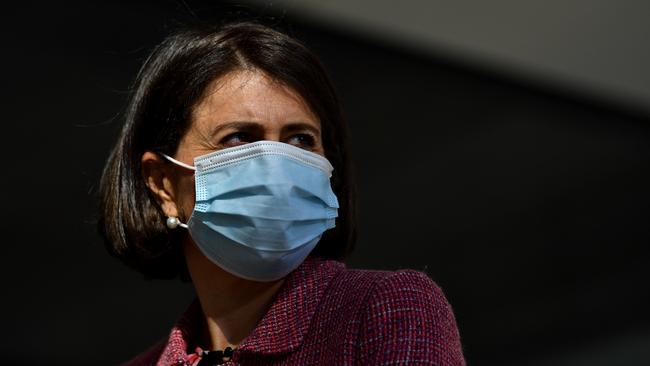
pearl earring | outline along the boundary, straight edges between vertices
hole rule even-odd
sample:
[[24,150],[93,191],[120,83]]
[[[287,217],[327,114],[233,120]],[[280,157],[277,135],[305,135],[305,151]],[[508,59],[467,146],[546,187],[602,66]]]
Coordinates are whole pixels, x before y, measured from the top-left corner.
[[166,226],[170,229],[174,229],[178,227],[179,226],[185,228],[187,228],[187,225],[182,223],[178,218],[179,217],[171,216],[167,218],[166,222]]

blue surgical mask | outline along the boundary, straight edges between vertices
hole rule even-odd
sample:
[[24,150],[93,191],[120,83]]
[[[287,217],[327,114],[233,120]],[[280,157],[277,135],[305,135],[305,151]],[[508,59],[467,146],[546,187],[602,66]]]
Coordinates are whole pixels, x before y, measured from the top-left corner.
[[167,159],[178,165],[195,171],[196,204],[186,226],[193,240],[206,257],[225,270],[238,277],[258,281],[272,281],[282,278],[301,264],[318,242],[324,231],[334,227],[339,205],[329,183],[333,166],[322,156],[288,144],[271,141],[259,141],[196,157],[192,167],[165,155]]

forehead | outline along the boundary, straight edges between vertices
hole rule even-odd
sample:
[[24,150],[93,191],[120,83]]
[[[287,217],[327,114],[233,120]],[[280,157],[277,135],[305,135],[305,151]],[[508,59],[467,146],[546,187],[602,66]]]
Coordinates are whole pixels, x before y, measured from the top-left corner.
[[208,127],[228,122],[239,121],[248,121],[262,123],[271,126],[291,122],[305,122],[320,128],[318,119],[301,96],[292,89],[269,77],[261,71],[253,70],[236,70],[210,83],[201,100],[192,110],[192,118],[194,123]]

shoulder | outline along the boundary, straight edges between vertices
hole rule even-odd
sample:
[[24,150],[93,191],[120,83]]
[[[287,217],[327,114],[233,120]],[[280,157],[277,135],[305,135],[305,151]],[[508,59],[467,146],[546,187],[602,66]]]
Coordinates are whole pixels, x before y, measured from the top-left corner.
[[363,300],[360,308],[359,355],[363,364],[405,363],[423,365],[464,365],[458,329],[452,309],[439,286],[424,273],[413,270],[385,271],[359,271],[349,270],[341,277],[346,277],[347,287],[353,289],[363,289]]
[[442,313],[447,312],[452,315],[450,306],[439,286],[428,276],[425,273],[413,270],[401,270],[393,272],[389,272],[376,281],[368,298],[368,306],[379,307],[393,308],[398,305],[405,306],[415,310],[420,309],[424,311],[429,310],[436,310],[436,313]]
[[431,304],[437,304],[444,308],[449,306],[442,291],[437,284],[424,273],[419,271],[409,269],[394,271],[375,270],[345,269],[338,274],[332,281],[328,289],[328,295],[339,292],[362,298],[365,305],[381,305],[381,303],[393,303],[396,298],[401,301]]

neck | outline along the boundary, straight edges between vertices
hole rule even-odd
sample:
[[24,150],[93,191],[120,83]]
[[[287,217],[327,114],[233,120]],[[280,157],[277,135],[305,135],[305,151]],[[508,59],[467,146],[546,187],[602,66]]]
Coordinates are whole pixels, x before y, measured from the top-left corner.
[[205,344],[201,347],[213,350],[238,346],[242,340],[248,336],[271,306],[273,298],[283,283],[283,279],[271,282],[259,282],[247,280],[237,277],[225,271],[207,259],[193,243],[186,243],[184,252],[190,274],[205,317],[205,327],[206,331],[201,341]]

